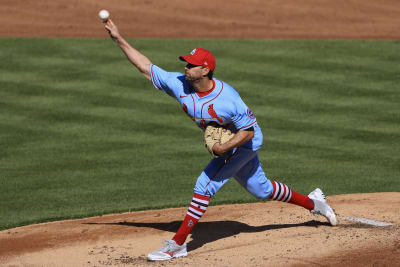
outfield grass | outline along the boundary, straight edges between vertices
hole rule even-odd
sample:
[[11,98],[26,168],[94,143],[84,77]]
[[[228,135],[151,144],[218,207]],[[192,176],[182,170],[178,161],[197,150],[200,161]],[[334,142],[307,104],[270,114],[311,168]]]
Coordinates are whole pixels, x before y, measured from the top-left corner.
[[[116,45],[106,39],[0,39],[0,229],[44,221],[88,216],[106,213],[179,206],[186,206],[191,199],[193,186],[197,177],[210,159],[201,142],[202,134],[172,98],[159,92],[133,68]],[[400,41],[327,41],[159,40],[131,40],[132,43],[156,64],[170,71],[183,71],[184,64],[177,57],[186,54],[194,47],[204,47],[213,51],[217,58],[216,77],[229,83],[237,89],[256,115],[264,134],[264,145],[260,153],[260,158],[269,177],[286,183],[296,190],[306,194],[318,185],[328,194],[368,192],[399,191],[400,155],[400,78],[397,67],[400,61]],[[258,201],[231,180],[213,199],[212,204]]]

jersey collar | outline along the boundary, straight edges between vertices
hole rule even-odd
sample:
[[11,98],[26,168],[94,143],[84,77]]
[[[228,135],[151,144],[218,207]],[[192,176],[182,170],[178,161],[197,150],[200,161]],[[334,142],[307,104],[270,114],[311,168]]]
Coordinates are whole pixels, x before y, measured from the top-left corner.
[[212,80],[212,84],[213,84],[211,89],[207,91],[203,92],[199,92],[195,91],[195,92],[200,98],[208,95],[215,89],[216,84],[214,80]]

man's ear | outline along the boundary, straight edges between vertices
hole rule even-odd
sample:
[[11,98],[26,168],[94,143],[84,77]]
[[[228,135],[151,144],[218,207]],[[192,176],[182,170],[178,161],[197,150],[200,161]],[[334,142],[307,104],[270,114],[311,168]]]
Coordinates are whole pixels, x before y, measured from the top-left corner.
[[210,71],[210,69],[206,67],[203,67],[202,70],[202,74],[203,76],[207,76]]

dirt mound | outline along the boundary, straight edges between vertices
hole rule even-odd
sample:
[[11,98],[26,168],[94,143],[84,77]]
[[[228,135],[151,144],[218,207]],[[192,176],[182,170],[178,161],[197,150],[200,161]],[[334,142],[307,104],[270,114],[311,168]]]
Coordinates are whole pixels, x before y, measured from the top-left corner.
[[0,36],[27,36],[106,37],[107,35],[97,15],[98,11],[104,8],[110,11],[111,16],[118,25],[122,33],[128,37],[193,38],[288,38],[302,39],[307,38],[396,39],[400,38],[400,0],[315,0],[301,1],[295,0],[265,1],[255,0],[237,1],[207,0],[199,1],[171,0],[167,1],[155,0],[120,0],[116,1],[106,0],[71,0],[67,1],[53,0],[34,1],[30,0],[2,0],[2,6],[0,10]]
[[[376,193],[372,194],[341,195],[328,197],[328,200],[342,219],[337,227],[330,227],[323,218],[316,218],[307,211],[299,207],[279,202],[216,206],[209,208],[188,240],[188,257],[161,263],[147,262],[146,257],[147,253],[159,248],[162,240],[170,239],[178,228],[186,212],[185,208],[138,212],[104,216],[85,219],[47,223],[16,228],[0,232],[0,265],[5,266],[155,266],[163,265],[174,266],[203,266],[207,265],[220,266],[389,266],[400,266],[400,193]],[[378,227],[346,221],[343,217],[359,217],[392,223],[392,226]]]

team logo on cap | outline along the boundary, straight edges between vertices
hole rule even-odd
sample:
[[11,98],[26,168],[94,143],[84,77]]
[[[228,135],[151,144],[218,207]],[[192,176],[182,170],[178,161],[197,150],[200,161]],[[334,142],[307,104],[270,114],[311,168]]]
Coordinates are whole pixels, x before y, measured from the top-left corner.
[[194,55],[196,51],[196,49],[194,49],[189,53],[192,55]]
[[250,119],[255,119],[255,115],[253,113],[250,109],[247,109],[246,113],[248,117],[252,118]]

